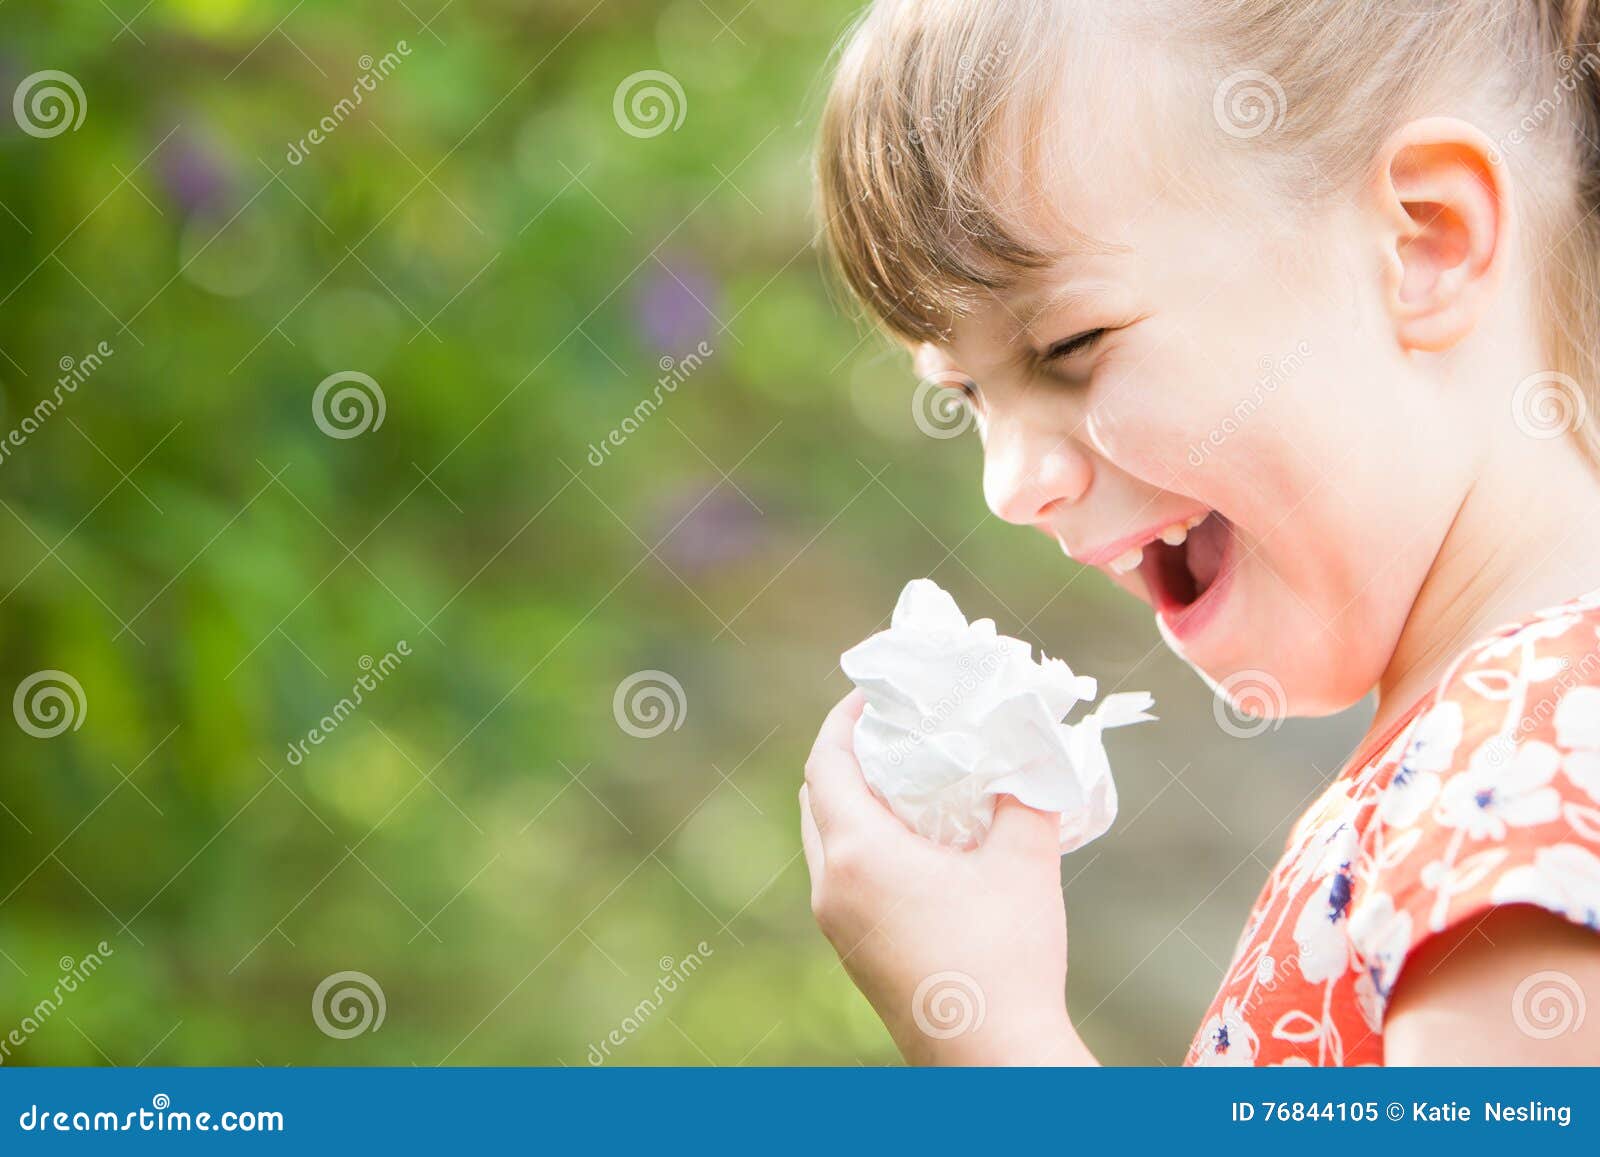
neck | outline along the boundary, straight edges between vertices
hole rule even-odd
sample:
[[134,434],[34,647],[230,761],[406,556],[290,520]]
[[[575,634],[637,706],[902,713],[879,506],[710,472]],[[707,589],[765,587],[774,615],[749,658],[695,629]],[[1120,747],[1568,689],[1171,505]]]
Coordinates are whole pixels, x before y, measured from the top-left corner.
[[1415,601],[1390,662],[1378,685],[1379,705],[1369,734],[1381,736],[1444,677],[1464,648],[1498,626],[1600,587],[1600,541],[1590,532],[1600,511],[1600,478],[1572,436],[1543,442],[1516,434],[1468,488]]

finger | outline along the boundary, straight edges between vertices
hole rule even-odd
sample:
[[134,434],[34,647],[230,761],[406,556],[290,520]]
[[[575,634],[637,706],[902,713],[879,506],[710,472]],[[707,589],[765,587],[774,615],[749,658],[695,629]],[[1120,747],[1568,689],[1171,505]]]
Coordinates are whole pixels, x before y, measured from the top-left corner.
[[865,707],[865,694],[858,689],[852,691],[837,703],[825,719],[813,747],[814,752],[820,749],[831,749],[841,751],[854,758],[854,728]]
[[1059,855],[1060,843],[1060,818],[1057,813],[1042,811],[1023,804],[1012,795],[1005,794],[998,797],[993,822],[981,850],[991,849],[1005,853],[1044,856]]
[[853,730],[864,706],[864,696],[857,690],[836,704],[825,721],[806,764],[805,774],[809,802],[824,848],[843,830],[883,832],[899,823],[868,787],[853,749]]
[[825,863],[823,853],[821,837],[810,804],[808,787],[803,784],[799,790],[799,805],[802,845],[808,872],[814,886],[822,877]]

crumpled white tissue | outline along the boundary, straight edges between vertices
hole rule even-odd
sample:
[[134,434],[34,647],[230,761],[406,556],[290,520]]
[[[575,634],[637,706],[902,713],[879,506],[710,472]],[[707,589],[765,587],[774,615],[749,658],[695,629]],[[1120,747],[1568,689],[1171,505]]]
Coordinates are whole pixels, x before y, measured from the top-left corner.
[[903,822],[922,836],[967,849],[980,843],[992,822],[997,796],[1008,793],[1033,808],[1059,813],[1061,853],[1077,850],[1109,829],[1117,813],[1117,796],[1102,738],[1105,729],[1151,720],[1152,695],[1142,692],[1112,694],[1076,724],[1062,722],[1076,703],[1095,699],[1098,685],[1092,677],[1075,675],[1064,661],[1043,657],[1035,663],[1029,643],[998,634],[992,619],[968,622],[951,596],[929,579],[917,579],[904,587],[887,630],[874,635],[841,656],[841,670],[865,693],[867,702],[854,731],[855,752],[869,786]]

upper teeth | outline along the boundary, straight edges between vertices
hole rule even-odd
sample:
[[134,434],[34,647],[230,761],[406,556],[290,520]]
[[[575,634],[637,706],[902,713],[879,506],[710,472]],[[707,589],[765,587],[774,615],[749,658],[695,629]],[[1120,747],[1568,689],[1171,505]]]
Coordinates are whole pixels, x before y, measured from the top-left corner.
[[1200,514],[1170,525],[1160,531],[1158,537],[1169,546],[1175,546],[1182,545],[1186,540],[1188,532],[1205,520],[1210,515],[1206,514]]
[[[1167,545],[1175,547],[1181,545],[1186,541],[1189,531],[1201,523],[1209,516],[1209,511],[1172,524],[1162,529],[1158,534],[1158,538]],[[1143,547],[1138,547],[1127,552],[1110,563],[1110,567],[1116,574],[1126,574],[1136,569],[1143,563]]]

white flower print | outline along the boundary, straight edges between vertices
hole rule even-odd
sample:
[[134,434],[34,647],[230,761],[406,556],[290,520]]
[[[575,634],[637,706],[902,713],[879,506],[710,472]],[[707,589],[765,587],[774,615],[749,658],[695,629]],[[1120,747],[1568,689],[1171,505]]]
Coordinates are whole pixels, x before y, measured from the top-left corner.
[[1595,803],[1600,804],[1600,751],[1576,751],[1567,755],[1563,762],[1563,769],[1568,779],[1585,791]]
[[1349,966],[1346,920],[1352,889],[1351,864],[1346,859],[1307,893],[1293,932],[1296,944],[1298,968],[1306,981],[1316,983],[1332,980],[1345,972]]
[[1449,769],[1463,737],[1464,719],[1461,705],[1454,701],[1445,701],[1430,709],[1416,720],[1397,768],[1388,786],[1379,797],[1378,812],[1383,822],[1391,826],[1408,827],[1414,824],[1437,797],[1441,783],[1441,773]]
[[1237,999],[1229,998],[1224,1003],[1221,1013],[1210,1017],[1200,1032],[1201,1049],[1194,1062],[1196,1066],[1217,1067],[1249,1067],[1254,1065],[1259,1041],[1240,1010]]
[[1298,847],[1290,848],[1294,858],[1293,869],[1287,879],[1287,892],[1292,895],[1300,893],[1311,880],[1324,878],[1344,864],[1351,862],[1357,853],[1359,841],[1352,822],[1355,807],[1346,797],[1339,801],[1340,810],[1326,816]]
[[1533,864],[1507,870],[1496,882],[1490,897],[1497,903],[1531,902],[1600,931],[1600,858],[1579,845],[1562,843],[1535,851]]
[[1382,1021],[1382,1013],[1412,942],[1413,922],[1410,912],[1396,909],[1391,894],[1379,892],[1359,904],[1351,913],[1349,934],[1364,974],[1357,979],[1356,989],[1364,1017],[1375,1030]]
[[1589,686],[1572,687],[1562,698],[1554,715],[1556,742],[1560,747],[1570,750],[1600,750],[1600,688]]
[[1508,826],[1523,827],[1549,822],[1559,817],[1561,796],[1550,784],[1560,762],[1556,750],[1541,741],[1529,741],[1510,747],[1498,738],[1486,741],[1474,752],[1467,769],[1452,776],[1444,785],[1435,808],[1435,819],[1443,826],[1454,828],[1475,839],[1504,840]]
[[1548,617],[1537,617],[1503,637],[1491,639],[1479,645],[1474,652],[1474,657],[1481,662],[1506,659],[1515,654],[1525,644],[1531,645],[1538,642],[1560,637],[1584,620],[1584,615],[1561,607],[1558,612]]
[[1555,713],[1556,743],[1568,751],[1563,760],[1563,769],[1567,777],[1586,792],[1595,803],[1600,803],[1600,688],[1581,686],[1572,689],[1563,697]]
[[1223,984],[1188,1054],[1197,1065],[1304,1065],[1383,1064],[1384,1020],[1414,944],[1423,936],[1470,924],[1489,905],[1527,902],[1600,932],[1600,672],[1589,652],[1600,655],[1599,591],[1505,627],[1456,656],[1432,694],[1377,752],[1366,752],[1346,766],[1291,828],[1283,852],[1252,909]]

